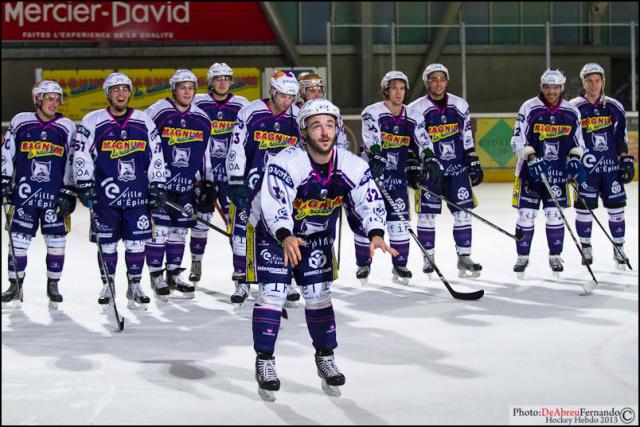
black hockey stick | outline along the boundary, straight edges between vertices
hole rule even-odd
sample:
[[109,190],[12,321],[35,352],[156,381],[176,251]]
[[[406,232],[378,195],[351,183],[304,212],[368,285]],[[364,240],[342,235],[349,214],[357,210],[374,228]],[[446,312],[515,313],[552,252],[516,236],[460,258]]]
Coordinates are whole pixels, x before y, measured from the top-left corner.
[[524,232],[518,227],[515,235],[509,232],[487,220],[475,213],[471,210],[461,206],[434,192],[425,186],[418,184],[418,188],[423,190],[443,201],[469,214],[475,218],[496,230],[502,233],[515,240],[520,241],[524,236]]
[[20,302],[23,302],[23,295],[21,279],[19,274],[18,267],[18,262],[15,250],[11,228],[12,217],[10,216],[7,208],[7,204],[3,204],[3,206],[8,232],[9,243],[11,256],[12,256],[14,265],[14,269],[16,276],[16,282],[19,290]]
[[95,216],[93,208],[93,200],[88,200],[87,206],[90,212],[90,226],[96,237],[96,242],[98,249],[99,261],[105,276],[106,276],[107,282],[111,292],[111,300],[117,325],[116,332],[124,330],[124,317],[120,316],[115,301],[115,285],[111,276],[108,271],[101,245],[99,234],[95,220]]
[[565,216],[564,211],[560,205],[548,181],[545,173],[541,174],[542,181],[546,187],[547,191],[552,199],[554,204],[559,211],[564,222],[565,227],[567,228],[581,256],[583,263],[587,268],[593,280],[593,281],[589,283],[583,284],[583,288],[587,294],[589,293],[598,286],[598,282],[590,266],[586,263],[585,258],[579,243],[572,230]]
[[627,266],[632,270],[632,268],[629,260],[620,250],[609,235],[604,227],[598,219],[591,208],[587,204],[583,197],[580,194],[576,183],[572,180],[572,186],[577,196],[580,200],[582,204],[586,207],[594,219],[605,235],[612,244],[615,250],[620,257],[624,259]]
[[224,235],[229,238],[231,238],[231,235],[222,229],[218,227],[206,220],[201,217],[195,213],[187,210],[181,206],[175,203],[170,201],[166,201],[165,204],[182,213],[191,219],[198,221],[212,229]]
[[[484,290],[473,291],[469,293],[459,292],[453,289],[437,267],[433,260],[419,240],[417,236],[409,224],[408,230],[410,234],[432,266],[439,277],[447,289],[454,298],[464,300],[479,300],[484,294]],[[406,221],[404,217],[395,204],[391,197],[386,190],[378,180],[374,179],[379,189],[387,201],[401,221]]]

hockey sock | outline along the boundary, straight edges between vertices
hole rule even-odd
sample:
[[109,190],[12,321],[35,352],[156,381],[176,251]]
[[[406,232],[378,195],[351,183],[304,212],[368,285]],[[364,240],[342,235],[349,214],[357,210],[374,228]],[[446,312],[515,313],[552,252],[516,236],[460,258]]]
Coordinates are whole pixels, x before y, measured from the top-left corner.
[[65,257],[64,252],[64,248],[55,248],[47,247],[46,266],[47,264],[47,276],[52,279],[60,279],[62,270],[64,263]]
[[233,253],[233,261],[234,271],[238,271],[245,272],[246,270],[246,256],[242,256],[235,253]]
[[591,214],[588,210],[584,209],[576,209],[576,222],[575,220],[576,231],[581,242],[582,243],[589,243],[590,241],[592,230],[592,218]]
[[177,268],[181,265],[185,247],[184,243],[172,241],[168,241],[166,247],[167,259],[167,263],[170,270]]
[[545,211],[546,221],[545,226],[548,246],[550,255],[557,255],[562,254],[564,237],[564,223],[560,214],[557,208],[546,208]]
[[332,349],[337,347],[335,319],[334,311],[332,305],[321,309],[305,309],[305,315],[308,329],[315,349]]
[[11,250],[8,251],[8,274],[10,279],[16,279],[16,270],[18,273],[18,277],[24,278],[27,262],[27,250],[30,244],[31,236],[21,233],[12,232],[12,236],[16,258],[17,266],[14,263],[14,261]]
[[252,318],[252,326],[254,346],[255,351],[274,354],[275,349],[275,345],[281,321],[281,310],[268,307],[264,307],[257,303],[254,306]]
[[469,213],[462,211],[458,211],[453,214],[454,218],[453,236],[456,244],[457,253],[460,255],[470,255],[471,251],[472,234],[471,217]]
[[190,247],[190,251],[192,258],[192,260],[197,261],[201,260],[203,256],[207,242],[207,230],[200,230],[196,228],[191,229]]
[[516,234],[520,234],[519,229],[521,232],[523,237],[520,241],[516,241],[517,254],[520,256],[528,256],[530,253],[532,240],[534,232],[535,219],[538,211],[533,209],[525,208],[518,208],[518,219],[516,225]]
[[144,264],[145,254],[145,242],[140,240],[125,240],[125,261],[127,272],[131,277],[137,277],[141,276]]
[[625,231],[625,225],[624,208],[617,208],[615,209],[608,209],[609,219],[609,228],[612,236],[612,240],[616,243],[624,243]]
[[426,250],[430,250],[434,248],[435,244],[435,214],[418,214],[417,233],[418,239]]
[[406,221],[388,221],[387,225],[389,233],[390,246],[399,252],[399,256],[391,259],[394,266],[406,266],[409,252],[409,242],[410,236],[408,230],[410,224]]
[[363,236],[354,233],[354,238],[356,261],[357,266],[363,266],[371,264],[370,249],[369,245],[370,245],[369,239]]
[[[116,268],[118,256],[116,244],[102,244],[103,259],[107,267],[108,273],[111,276],[115,275]],[[98,252],[98,262],[101,276],[105,277],[106,275],[103,270],[102,265],[100,261],[100,255]]]

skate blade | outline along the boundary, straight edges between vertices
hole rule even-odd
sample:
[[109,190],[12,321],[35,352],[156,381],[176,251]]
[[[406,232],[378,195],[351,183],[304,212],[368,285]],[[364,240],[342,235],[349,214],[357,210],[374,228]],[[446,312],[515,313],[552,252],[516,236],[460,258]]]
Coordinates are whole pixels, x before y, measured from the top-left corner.
[[263,389],[259,387],[258,389],[258,393],[262,400],[270,402],[275,402],[276,398],[274,391],[268,390]]
[[626,265],[627,264],[621,263],[616,263],[615,268],[619,271],[627,271],[628,269]]
[[334,397],[339,397],[341,396],[341,392],[339,388],[339,386],[332,386],[326,383],[325,379],[321,379],[321,383],[323,391],[329,396]]
[[298,303],[296,301],[292,301],[286,300],[284,306],[286,308],[296,308],[298,307]]
[[194,297],[194,292],[182,292],[177,290],[173,290],[169,296],[170,299],[193,299]]
[[241,303],[232,303],[234,307],[234,311],[237,312],[241,310],[245,307],[246,303],[246,300]]
[[552,276],[557,280],[560,280],[560,272],[554,272],[556,271],[552,272]]
[[368,278],[360,278],[359,280],[362,287],[363,285],[363,287],[368,285]]
[[162,295],[154,294],[155,298],[163,302],[168,302],[169,298],[168,299],[168,295]]
[[585,295],[588,295],[592,293],[598,286],[598,284],[594,281],[592,280],[582,285],[584,292]]
[[129,300],[127,306],[130,310],[134,310],[147,311],[148,309],[148,303],[139,303],[133,300]]
[[525,272],[517,272],[516,275],[517,279],[521,280],[525,280],[526,279]]
[[53,301],[49,301],[48,304],[49,311],[50,310],[58,310],[58,305],[59,303]]
[[409,285],[410,279],[408,278],[404,278],[397,276],[393,276],[392,281],[394,283],[405,286]]
[[7,309],[11,310],[20,309],[22,304],[20,300],[13,300],[9,302],[3,302],[2,305],[2,309]]
[[480,271],[459,270],[458,271],[458,277],[461,278],[476,278],[480,277],[481,271]]
[[105,304],[99,304],[99,305],[101,309],[101,313],[107,313],[109,307],[109,303]]

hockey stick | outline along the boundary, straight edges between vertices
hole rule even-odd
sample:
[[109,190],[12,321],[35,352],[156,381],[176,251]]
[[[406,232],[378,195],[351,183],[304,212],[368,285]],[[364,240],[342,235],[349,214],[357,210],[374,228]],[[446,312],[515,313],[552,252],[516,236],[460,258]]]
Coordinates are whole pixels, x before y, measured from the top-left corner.
[[225,231],[206,220],[202,218],[198,215],[187,210],[181,206],[175,203],[170,201],[166,201],[165,204],[182,213],[191,219],[195,220],[224,235],[229,238],[231,238],[231,235]]
[[560,213],[563,220],[565,226],[568,230],[581,256],[583,262],[587,268],[593,280],[594,281],[583,284],[583,288],[585,293],[589,293],[598,286],[597,280],[590,266],[586,263],[584,255],[580,246],[565,216],[564,211],[560,205],[548,181],[545,173],[541,174],[542,181],[546,188],[556,207]]
[[108,286],[109,286],[111,293],[111,302],[114,310],[115,318],[117,325],[116,331],[122,331],[124,328],[124,317],[120,316],[115,301],[115,285],[111,276],[108,271],[101,245],[99,234],[95,220],[95,214],[93,208],[93,200],[88,200],[87,206],[90,212],[90,225],[93,232],[95,233],[98,250],[99,261],[103,272],[106,277]]
[[517,228],[516,235],[512,234],[475,213],[471,210],[461,206],[434,192],[425,186],[418,184],[418,188],[425,191],[450,205],[455,207],[469,214],[475,218],[496,230],[519,242],[524,237],[524,233],[521,229]]
[[[410,234],[418,245],[424,255],[428,260],[447,289],[454,298],[464,300],[479,300],[484,294],[484,290],[480,290],[467,293],[455,291],[448,282],[437,267],[433,260],[419,240],[413,229],[409,225],[408,229]],[[406,221],[404,217],[397,207],[389,194],[378,180],[374,179],[379,189],[387,201],[401,221]]]
[[595,215],[593,211],[587,204],[583,197],[580,194],[576,183],[572,180],[572,186],[581,202],[588,210],[594,219],[605,235],[612,244],[614,248],[620,257],[624,259],[627,266],[632,270],[629,259],[622,253],[618,247],[613,241],[609,235],[604,227]]
[[229,225],[229,221],[225,215],[224,214],[217,200],[214,200],[214,207],[215,209],[221,217],[226,226],[228,226]]
[[18,261],[16,256],[11,228],[12,217],[10,217],[7,204],[3,204],[4,214],[5,212],[5,218],[8,229],[10,252],[13,259],[14,266],[14,270],[16,275],[16,283],[17,283],[20,295],[20,302],[23,302],[23,296],[21,279],[19,275],[18,266]]

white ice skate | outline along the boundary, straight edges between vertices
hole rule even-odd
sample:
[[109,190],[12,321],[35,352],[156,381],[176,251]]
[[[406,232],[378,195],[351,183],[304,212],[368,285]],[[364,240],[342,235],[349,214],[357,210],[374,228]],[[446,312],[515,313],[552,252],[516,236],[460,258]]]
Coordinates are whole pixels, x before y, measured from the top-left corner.
[[412,274],[410,270],[409,270],[404,266],[393,266],[392,272],[393,278],[392,276],[392,281],[397,284],[402,285],[409,285],[410,279],[412,278]]
[[148,304],[150,303],[150,299],[143,291],[140,284],[140,278],[138,277],[136,278],[129,278],[128,288],[126,296],[128,300],[128,308],[133,310],[137,310],[141,309],[145,311],[148,309]]
[[337,397],[341,396],[340,386],[344,385],[346,380],[344,375],[339,370],[335,362],[335,356],[331,350],[329,354],[316,353],[315,357],[315,361],[317,368],[317,373],[321,380],[321,385],[324,392],[328,395],[333,397]]
[[550,255],[549,258],[549,264],[551,268],[553,276],[557,279],[558,281],[560,277],[560,273],[564,270],[563,266],[563,262],[560,255]]
[[275,364],[275,357],[269,357],[260,353],[256,358],[255,367],[255,377],[258,384],[258,391],[259,395],[263,400],[271,402],[276,401],[275,393],[273,392],[280,390],[280,382],[277,375]]
[[480,276],[482,268],[480,264],[473,262],[469,255],[458,255],[458,261],[457,265],[458,271],[458,277],[463,278],[476,278]]
[[358,266],[356,273],[356,277],[360,280],[361,285],[364,286],[368,283],[368,277],[370,273],[370,265],[368,264],[363,266]]
[[21,279],[19,285],[16,279],[9,279],[10,286],[6,291],[2,293],[2,309],[20,309],[23,299],[22,280],[25,279]]
[[59,308],[59,304],[62,303],[63,299],[62,295],[59,293],[58,286],[58,279],[53,279],[49,278],[47,282],[47,294],[49,301],[48,306],[50,310],[56,310]]
[[177,268],[173,270],[166,270],[166,282],[168,286],[172,291],[169,297],[173,299],[193,299],[194,297],[195,287],[190,283],[186,281],[181,277],[181,273],[186,269],[184,268]]
[[234,306],[234,311],[238,311],[245,307],[247,297],[249,296],[249,286],[245,283],[236,283],[236,291],[232,294],[230,299]]
[[298,302],[300,299],[300,294],[297,288],[294,283],[292,283],[288,286],[287,290],[287,294],[285,303],[284,307],[287,308],[297,308],[298,304]]
[[525,271],[528,265],[529,260],[529,256],[527,255],[519,255],[517,259],[515,266],[514,264],[513,271],[517,273],[517,278],[521,280],[525,278]]

